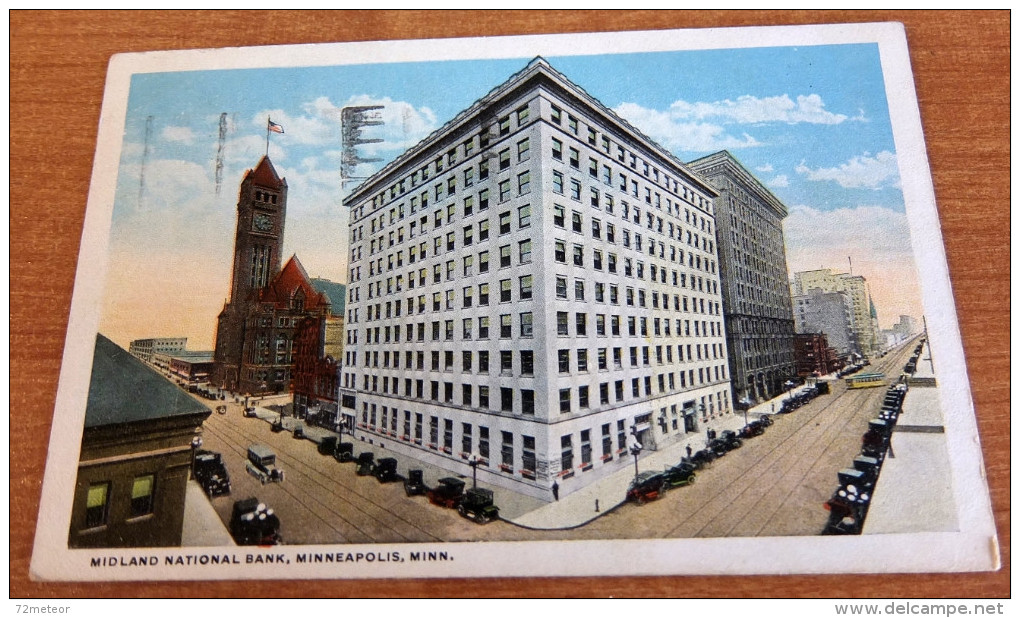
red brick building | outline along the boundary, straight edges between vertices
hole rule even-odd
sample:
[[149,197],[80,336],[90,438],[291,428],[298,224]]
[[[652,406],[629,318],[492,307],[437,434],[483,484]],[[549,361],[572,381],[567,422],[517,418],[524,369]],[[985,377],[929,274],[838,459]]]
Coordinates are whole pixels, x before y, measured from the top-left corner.
[[836,352],[836,350],[829,346],[826,335],[822,333],[809,333],[807,334],[796,334],[794,338],[794,352],[797,374],[801,377],[806,377],[814,374],[825,375],[837,371],[842,368],[843,364]]

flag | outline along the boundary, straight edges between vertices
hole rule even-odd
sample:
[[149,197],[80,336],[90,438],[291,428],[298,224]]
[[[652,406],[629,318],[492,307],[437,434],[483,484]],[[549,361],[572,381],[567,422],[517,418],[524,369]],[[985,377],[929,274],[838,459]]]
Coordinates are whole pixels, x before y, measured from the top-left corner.
[[268,121],[267,131],[283,134],[284,130],[282,126],[269,120]]

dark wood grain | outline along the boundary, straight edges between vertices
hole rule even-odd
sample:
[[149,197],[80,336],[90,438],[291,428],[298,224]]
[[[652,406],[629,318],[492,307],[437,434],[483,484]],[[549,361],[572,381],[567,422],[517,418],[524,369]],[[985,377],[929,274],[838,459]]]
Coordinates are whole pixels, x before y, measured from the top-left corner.
[[[1008,12],[774,11],[584,12],[378,12],[276,13],[271,18],[256,12],[14,12],[10,14],[10,359],[11,374],[10,596],[14,597],[191,596],[517,596],[869,597],[1009,597],[1009,510],[1009,210],[1010,16]],[[244,583],[57,584],[30,582],[28,571],[42,477],[92,163],[107,62],[114,52],[406,38],[439,38],[483,35],[898,20],[905,23],[991,491],[1004,565],[998,573],[873,576],[587,578],[409,581],[312,581],[255,589]]]

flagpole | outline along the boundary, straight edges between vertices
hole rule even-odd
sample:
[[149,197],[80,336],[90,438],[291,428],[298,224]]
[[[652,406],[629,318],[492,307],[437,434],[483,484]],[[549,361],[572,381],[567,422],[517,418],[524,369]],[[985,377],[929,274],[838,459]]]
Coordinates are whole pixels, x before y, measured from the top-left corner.
[[266,155],[268,158],[269,141],[270,135],[271,117],[267,116],[266,137]]

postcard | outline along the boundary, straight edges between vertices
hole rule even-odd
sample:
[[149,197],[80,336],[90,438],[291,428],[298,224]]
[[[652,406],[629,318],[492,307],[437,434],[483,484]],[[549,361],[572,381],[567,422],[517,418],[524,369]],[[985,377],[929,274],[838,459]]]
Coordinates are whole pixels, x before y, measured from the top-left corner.
[[124,54],[110,63],[32,560],[32,576],[41,580],[281,579],[982,571],[999,568],[999,554],[904,33],[897,23],[375,42]]

